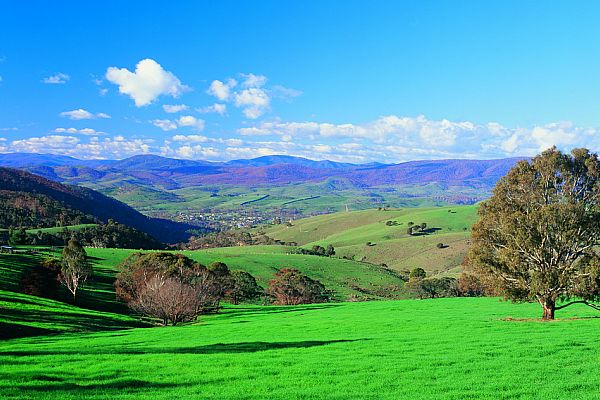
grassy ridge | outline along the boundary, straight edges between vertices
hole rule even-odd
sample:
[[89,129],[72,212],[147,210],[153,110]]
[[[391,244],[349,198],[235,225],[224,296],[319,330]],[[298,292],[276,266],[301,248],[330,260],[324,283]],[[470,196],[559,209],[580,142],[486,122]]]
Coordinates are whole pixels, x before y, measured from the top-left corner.
[[[305,246],[334,244],[338,256],[346,256],[376,264],[384,263],[391,268],[399,270],[409,270],[418,266],[433,274],[455,274],[467,251],[471,228],[477,217],[477,206],[454,206],[421,209],[371,210],[338,213],[313,217],[294,221],[292,227],[278,225],[266,229],[266,234],[274,238],[286,241],[293,241]],[[406,232],[410,222],[416,224],[427,223],[427,234],[410,236]],[[441,249],[437,247],[438,242],[449,246]],[[387,226],[386,221],[393,221],[395,225]]]
[[[333,291],[336,300],[345,300],[352,295],[363,297],[368,293],[367,298],[383,298],[377,293],[387,288],[402,285],[402,281],[394,275],[380,267],[342,259],[293,254],[294,248],[285,246],[245,246],[243,247],[220,248],[196,251],[182,251],[185,255],[205,265],[215,261],[225,262],[232,269],[242,269],[252,274],[263,287],[267,286],[268,282],[279,269],[287,267],[296,268],[312,278],[320,280],[327,288]],[[115,267],[129,255],[136,251],[121,249],[90,249],[86,250],[93,259],[96,265],[109,273],[116,273]]]
[[[0,350],[0,397],[19,399],[155,399],[187,398],[212,399],[468,399],[595,399],[600,388],[596,375],[600,344],[597,318],[542,323],[535,321],[505,321],[502,317],[527,318],[538,315],[538,306],[530,304],[515,305],[488,298],[454,298],[420,301],[415,300],[286,307],[249,306],[229,308],[221,315],[203,318],[200,324],[177,327],[66,335],[47,338],[26,338],[4,342]],[[582,308],[561,311],[561,317],[594,315]]]

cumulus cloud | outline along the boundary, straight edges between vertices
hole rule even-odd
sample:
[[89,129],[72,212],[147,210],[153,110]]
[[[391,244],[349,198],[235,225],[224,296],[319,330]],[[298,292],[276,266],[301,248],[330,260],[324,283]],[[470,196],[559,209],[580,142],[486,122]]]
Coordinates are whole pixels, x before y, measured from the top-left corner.
[[177,124],[181,127],[191,127],[196,130],[200,131],[204,129],[205,124],[204,120],[193,117],[195,116],[191,116],[187,115],[189,116],[182,116],[177,120]]
[[[225,82],[218,80],[214,80],[208,88],[207,93],[215,97],[222,102],[231,102],[235,107],[240,108],[245,117],[249,119],[256,119],[264,115],[270,108],[272,98],[282,99],[288,101],[296,97],[300,96],[302,92],[294,89],[286,88],[280,85],[276,85],[271,87],[267,86],[268,79],[264,76],[251,73],[245,74],[238,75],[242,78],[238,88],[238,82],[234,79],[230,79]],[[203,113],[216,112],[220,114],[225,114],[225,104],[217,104],[199,109],[197,110]]]
[[163,130],[164,131],[169,131],[177,129],[177,123],[168,119],[156,119],[151,121],[152,124],[157,127]]
[[166,105],[166,104],[162,106],[163,110],[168,113],[176,113],[187,110],[189,108],[188,106],[184,104],[174,105]]
[[158,127],[164,131],[169,131],[177,129],[179,127],[191,127],[192,129],[200,131],[204,129],[205,121],[197,118],[193,116],[180,116],[177,120],[163,119],[157,119],[150,121],[153,125]]
[[[57,128],[53,135],[12,141],[6,140],[0,144],[6,151],[49,152],[84,158],[118,158],[130,155],[149,153],[181,158],[203,159],[216,161],[279,154],[337,161],[360,163],[376,161],[390,163],[422,159],[461,158],[500,158],[510,156],[530,156],[553,145],[567,151],[575,147],[586,147],[594,151],[600,151],[600,129],[580,127],[568,122],[561,122],[529,127],[506,127],[497,123],[480,124],[468,121],[434,120],[423,116],[407,117],[387,115],[362,123],[346,123],[338,124],[310,121],[293,122],[276,120],[258,122],[238,130],[239,137],[214,137],[195,133],[170,135],[161,142],[148,139],[130,139],[120,136],[108,137],[90,128]],[[205,122],[189,115],[185,115],[176,119],[151,121],[156,125],[168,131],[183,128],[201,129]]]
[[48,77],[42,78],[42,82],[46,84],[64,84],[68,81],[70,80],[70,76],[66,74],[62,73],[58,73],[56,74]]
[[111,118],[109,114],[104,113],[100,113],[94,114],[82,108],[69,111],[61,112],[59,115],[63,117],[66,117],[72,120],[79,120],[96,119],[100,118],[102,119]]
[[59,127],[61,128],[57,128],[52,132],[59,133],[80,134],[82,135],[91,136],[105,135],[107,133],[103,132],[94,130],[96,129],[88,128],[79,129],[75,128],[65,128]]
[[243,74],[240,74],[243,79],[242,86],[246,88],[259,88],[265,85],[267,81],[267,77],[266,77],[262,75],[256,75],[252,73],[246,74],[241,73]]
[[270,97],[263,89],[257,88],[248,88],[250,89],[245,89],[240,92],[235,94],[235,106],[241,108],[245,116],[250,119],[255,119],[263,115],[269,107],[270,101]]
[[176,135],[172,137],[172,141],[177,142],[205,142],[209,141],[209,138],[205,136],[199,135]]
[[168,95],[176,98],[189,89],[172,73],[162,68],[162,66],[152,59],[144,59],[137,63],[134,73],[125,68],[109,67],[105,76],[108,81],[119,86],[119,93],[125,94],[134,100],[136,106],[139,107],[147,105],[153,102],[161,95]]
[[221,115],[225,114],[227,110],[226,104],[215,103],[214,105],[202,107],[197,109],[197,111],[203,114],[214,113]]
[[214,80],[210,85],[207,91],[209,95],[213,96],[222,101],[226,101],[229,100],[230,95],[233,88],[237,85],[237,81],[233,79],[229,79],[225,82],[218,80]]
[[411,117],[400,117],[391,114],[363,124],[336,124],[307,121],[302,122],[265,121],[255,125],[238,129],[238,134],[250,137],[262,136],[279,138],[282,142],[313,142],[319,140],[324,141],[323,145],[314,145],[312,152],[330,152],[350,158],[361,157],[366,160],[392,162],[418,158],[497,158],[509,156],[529,156],[554,145],[560,148],[586,147],[597,151],[600,140],[600,129],[577,127],[567,122],[555,123],[527,128],[510,128],[494,123],[480,125],[469,121],[431,120],[423,116]]

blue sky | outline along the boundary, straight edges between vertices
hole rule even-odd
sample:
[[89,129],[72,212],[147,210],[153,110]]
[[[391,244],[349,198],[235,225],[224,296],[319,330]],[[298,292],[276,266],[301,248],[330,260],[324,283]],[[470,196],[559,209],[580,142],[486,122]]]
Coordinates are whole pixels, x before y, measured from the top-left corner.
[[3,2],[0,6],[0,150],[64,154],[82,158],[121,158],[145,152],[180,158],[219,160],[281,154],[355,162],[394,162],[431,158],[494,158],[533,154],[554,144],[564,149],[583,146],[599,150],[600,53],[598,49],[600,2],[513,2],[417,1],[371,2],[345,1],[125,2],[119,1]]

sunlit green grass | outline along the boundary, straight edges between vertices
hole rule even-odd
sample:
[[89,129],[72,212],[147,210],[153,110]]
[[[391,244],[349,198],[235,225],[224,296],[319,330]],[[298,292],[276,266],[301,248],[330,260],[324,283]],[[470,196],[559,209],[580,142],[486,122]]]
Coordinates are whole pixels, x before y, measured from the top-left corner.
[[[385,264],[391,268],[398,270],[410,270],[417,267],[421,267],[431,274],[445,274],[456,275],[467,252],[470,230],[477,218],[477,206],[447,206],[449,207],[392,209],[384,211],[374,209],[370,210],[337,213],[313,217],[294,221],[290,228],[284,224],[273,226],[266,229],[266,235],[285,241],[293,241],[308,248],[316,244],[324,246],[331,244],[335,247],[338,256],[352,257],[356,260],[364,260],[373,264]],[[427,235],[408,236],[407,231],[410,221],[414,224],[427,223]],[[436,246],[439,242],[448,246],[441,249]],[[386,221],[393,221],[396,225],[387,226]]]
[[[416,300],[334,304],[296,307],[272,307],[246,306],[227,309],[222,315],[205,317],[198,324],[171,328],[156,328],[18,339],[0,342],[0,397],[27,399],[164,399],[187,398],[220,399],[596,399],[600,389],[597,371],[600,360],[600,320],[595,318],[565,319],[572,316],[587,317],[595,315],[583,308],[561,310],[559,321],[546,323],[526,319],[540,316],[535,304],[515,305],[488,298],[454,298],[420,301]],[[521,320],[503,320],[509,316]]]
[[[204,264],[209,264],[216,261],[224,262],[232,269],[242,269],[252,274],[261,286],[266,287],[277,271],[283,268],[296,268],[312,278],[321,281],[332,293],[335,300],[346,300],[351,294],[361,298],[366,295],[356,288],[366,290],[371,293],[395,286],[400,286],[404,283],[396,276],[378,266],[343,259],[294,254],[294,248],[285,246],[244,246],[240,247],[219,248],[195,251],[182,251],[187,256]],[[114,275],[117,271],[116,266],[122,262],[126,257],[136,251],[120,249],[100,249],[88,248],[87,253],[93,258],[95,267],[109,275],[111,270]],[[381,296],[369,293],[368,298],[381,298]]]

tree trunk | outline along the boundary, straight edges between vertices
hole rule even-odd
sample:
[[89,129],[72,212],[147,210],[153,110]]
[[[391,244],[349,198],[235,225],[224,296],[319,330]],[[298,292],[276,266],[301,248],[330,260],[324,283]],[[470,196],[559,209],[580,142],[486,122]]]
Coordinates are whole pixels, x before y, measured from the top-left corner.
[[554,320],[555,318],[555,306],[556,308],[555,300],[546,298],[547,299],[540,299],[540,305],[541,303],[543,309],[543,313],[542,320]]

